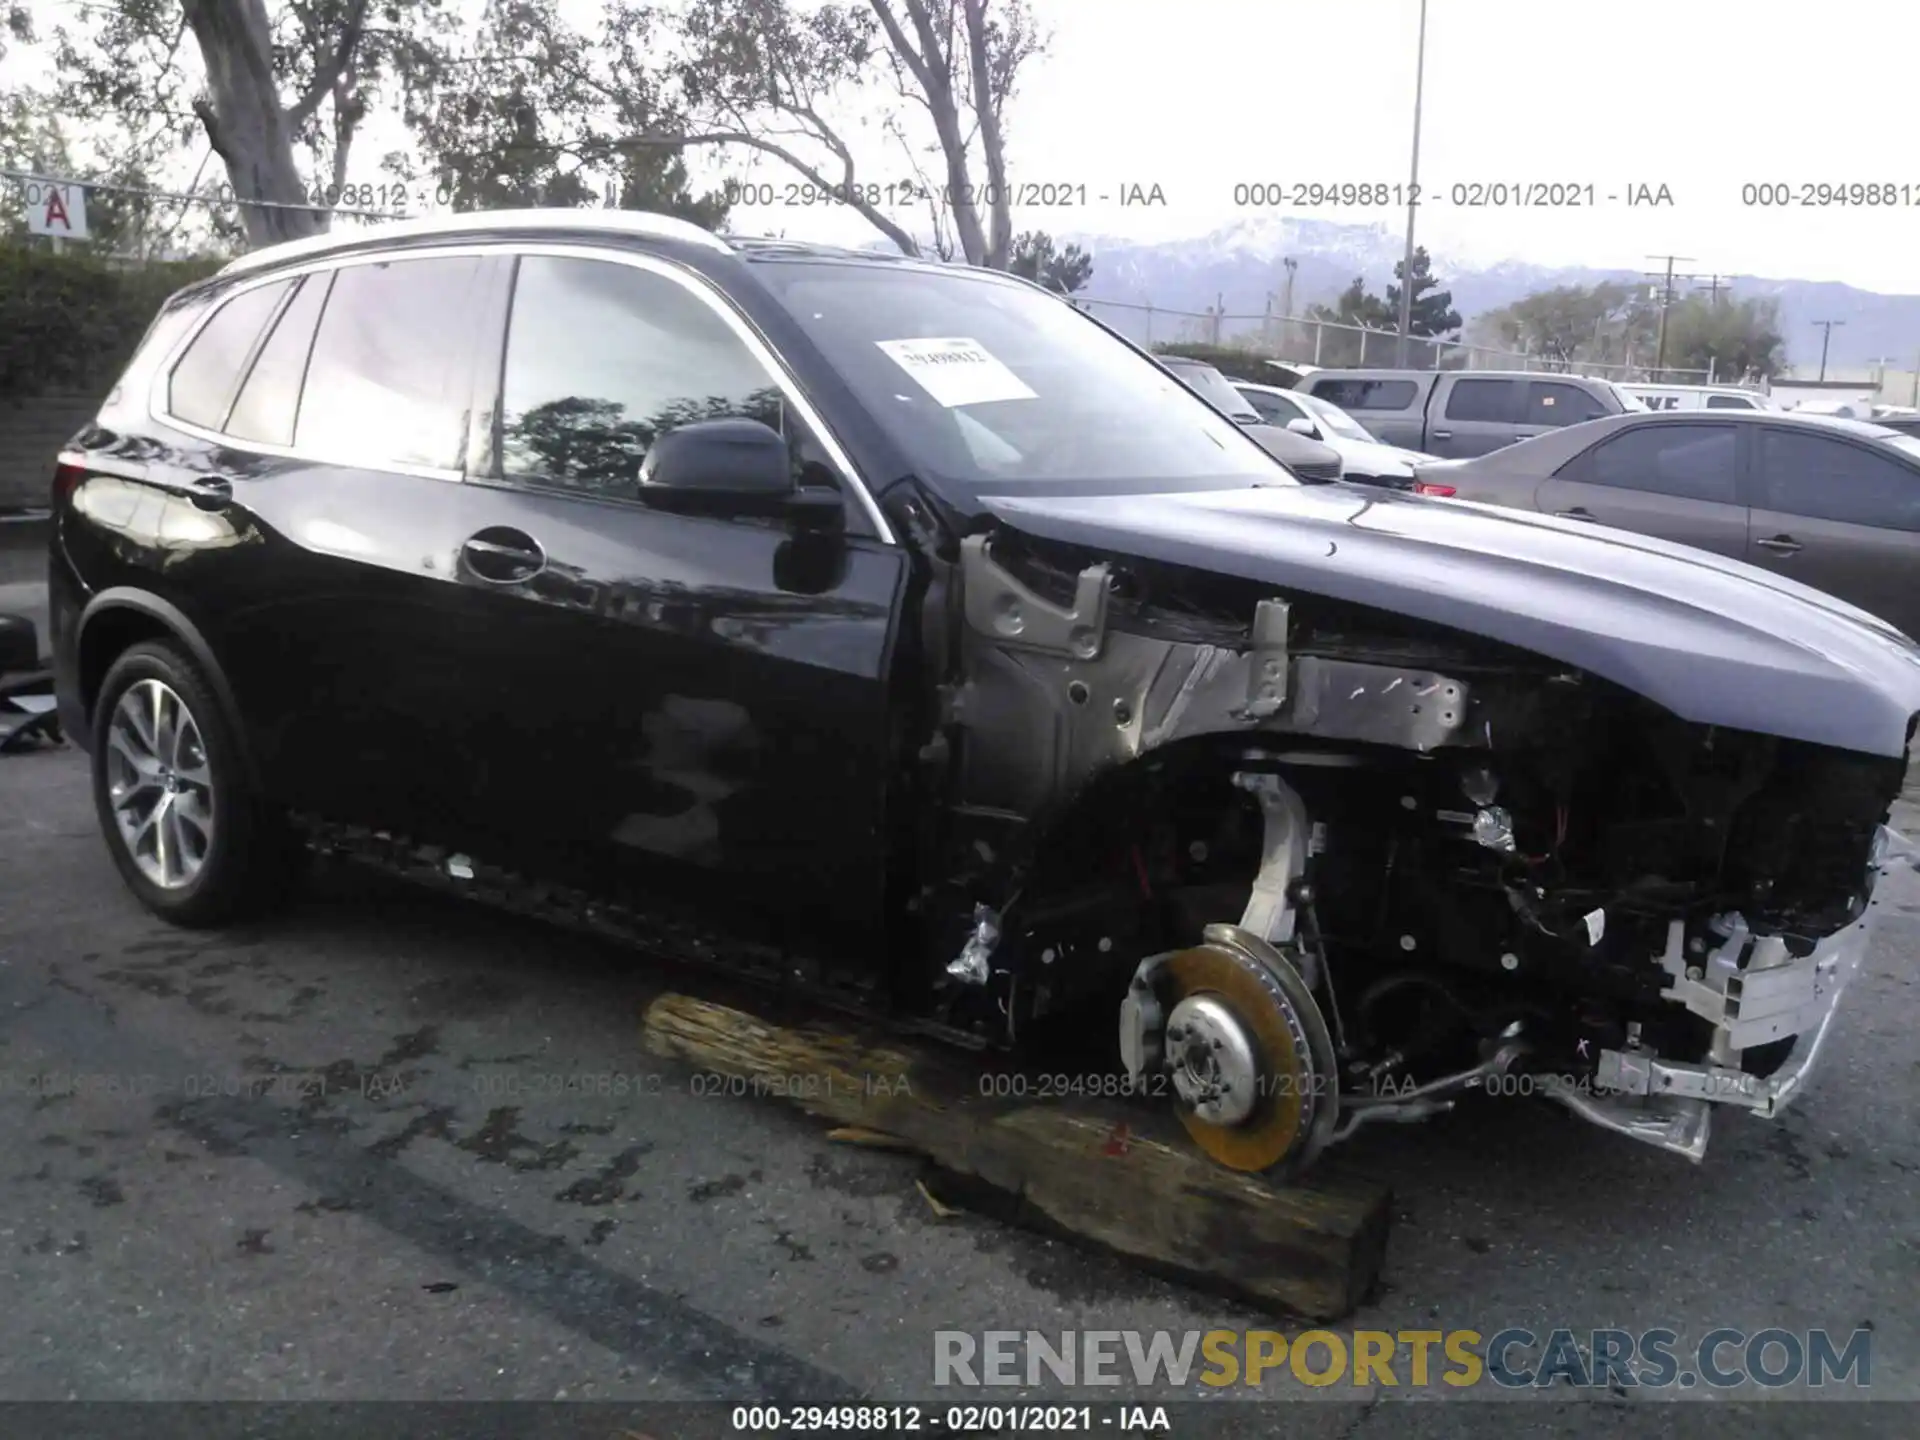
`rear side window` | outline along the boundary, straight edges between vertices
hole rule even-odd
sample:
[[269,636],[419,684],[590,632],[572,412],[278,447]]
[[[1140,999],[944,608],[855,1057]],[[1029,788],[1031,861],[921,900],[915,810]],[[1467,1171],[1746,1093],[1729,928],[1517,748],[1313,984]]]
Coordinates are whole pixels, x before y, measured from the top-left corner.
[[1534,381],[1528,383],[1526,424],[1561,427],[1601,417],[1611,413],[1600,400],[1584,388],[1562,382]]
[[1267,392],[1242,389],[1241,393],[1258,414],[1268,423],[1284,426],[1294,419],[1310,418],[1297,401]]
[[1768,427],[1759,435],[1758,481],[1754,504],[1758,508],[1838,522],[1920,532],[1920,473],[1863,445],[1824,436],[1797,433]]
[[1737,461],[1737,431],[1726,424],[1681,424],[1647,423],[1625,430],[1583,453],[1558,473],[1561,479],[1715,503],[1738,504]]
[[1314,383],[1312,393],[1347,411],[1399,411],[1411,408],[1416,402],[1419,387],[1410,380],[1332,379]]
[[224,431],[236,439],[283,446],[292,444],[302,380],[331,276],[323,274],[306,277],[276,322],[260,351],[233,407]]
[[1508,423],[1518,422],[1517,385],[1512,381],[1487,379],[1463,379],[1455,382],[1445,408],[1445,418],[1451,420]]
[[300,448],[331,460],[372,465],[410,465],[443,469],[460,469],[464,447],[472,360],[469,344],[482,264],[477,256],[393,261],[344,266],[335,275],[315,337],[299,407],[294,443]]
[[167,410],[173,417],[201,427],[218,431],[224,424],[243,370],[263,327],[272,315],[292,282],[283,281],[246,290],[226,301],[195,336],[169,376]]
[[1706,409],[1726,409],[1751,410],[1759,408],[1754,402],[1744,397],[1721,395],[1710,395],[1706,401]]

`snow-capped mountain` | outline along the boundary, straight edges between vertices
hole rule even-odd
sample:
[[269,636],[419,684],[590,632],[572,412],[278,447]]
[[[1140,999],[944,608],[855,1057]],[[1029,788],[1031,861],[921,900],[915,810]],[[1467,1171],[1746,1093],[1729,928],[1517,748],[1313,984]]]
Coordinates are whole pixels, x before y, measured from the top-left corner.
[[[1284,258],[1297,262],[1292,279],[1293,310],[1302,315],[1312,303],[1330,302],[1359,274],[1375,294],[1383,294],[1403,253],[1404,233],[1387,224],[1349,224],[1262,214],[1190,239],[1148,242],[1094,234],[1063,234],[1058,241],[1078,244],[1094,255],[1095,269],[1083,297],[1135,305],[1150,304],[1158,311],[1202,312],[1219,304],[1229,316],[1283,315],[1288,278]],[[1888,296],[1832,282],[1735,276],[1734,296],[1776,296],[1790,362],[1817,365],[1821,335],[1813,320],[1844,320],[1832,333],[1829,370],[1858,369],[1877,357],[1912,357],[1920,345],[1920,296]],[[1479,315],[1548,288],[1609,280],[1645,283],[1639,270],[1534,265],[1521,259],[1472,253],[1465,247],[1437,242],[1431,247],[1434,273],[1452,293],[1455,307],[1469,323]]]

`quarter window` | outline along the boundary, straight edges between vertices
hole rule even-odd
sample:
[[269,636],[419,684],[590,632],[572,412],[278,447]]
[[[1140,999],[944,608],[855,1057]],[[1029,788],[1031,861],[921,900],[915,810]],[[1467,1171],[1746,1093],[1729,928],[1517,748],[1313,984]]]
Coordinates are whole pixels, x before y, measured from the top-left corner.
[[1609,413],[1595,396],[1581,387],[1560,382],[1534,381],[1528,384],[1526,424],[1553,427],[1562,427],[1601,417]]
[[1756,508],[1837,522],[1920,532],[1920,474],[1890,457],[1847,441],[1768,427],[1760,435]]
[[1450,420],[1504,423],[1517,421],[1516,408],[1517,386],[1511,381],[1486,379],[1462,379],[1455,382],[1445,409],[1445,417]]
[[1751,410],[1759,408],[1754,402],[1744,397],[1723,395],[1709,395],[1706,401],[1706,409],[1726,409]]
[[471,362],[468,344],[482,262],[474,256],[348,264],[336,273],[316,335],[299,406],[295,444],[325,459],[376,466],[396,464],[459,469],[465,438]]
[[1418,388],[1412,380],[1337,379],[1319,382],[1312,387],[1312,393],[1347,411],[1399,411],[1409,409],[1415,404]]
[[1738,504],[1737,433],[1730,425],[1665,424],[1656,422],[1636,426],[1605,440],[1562,469],[1559,478],[1623,489],[1645,491],[1704,502]]
[[291,301],[286,306],[260,350],[224,428],[235,439],[284,446],[292,443],[302,380],[330,277],[319,273],[305,278]]
[[249,289],[227,300],[195,337],[170,374],[167,410],[172,416],[198,426],[218,431],[225,422],[242,370],[260,333],[292,282],[283,281]]
[[[527,256],[518,262],[504,364],[500,452],[502,474],[510,480],[637,499],[639,465],[656,437],[689,422],[727,418],[755,419],[786,435],[795,447],[796,470],[818,454],[773,377],[710,305],[675,280],[631,266],[603,261]],[[829,470],[807,478],[833,484]]]

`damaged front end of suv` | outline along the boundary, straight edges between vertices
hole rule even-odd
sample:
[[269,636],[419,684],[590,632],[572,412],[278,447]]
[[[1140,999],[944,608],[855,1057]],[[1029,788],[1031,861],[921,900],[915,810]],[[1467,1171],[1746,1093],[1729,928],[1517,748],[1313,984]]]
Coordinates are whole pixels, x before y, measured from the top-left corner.
[[[1016,503],[953,547],[934,759],[945,794],[924,913],[949,917],[939,951],[950,998],[1013,1038],[1063,1015],[1117,1029],[1127,1091],[1171,1100],[1194,1141],[1225,1166],[1293,1170],[1371,1121],[1424,1119],[1471,1092],[1544,1096],[1598,1125],[1699,1161],[1716,1106],[1774,1115],[1801,1089],[1869,941],[1876,876],[1902,842],[1886,826],[1920,698],[1920,661],[1904,637],[1801,591],[1761,590],[1740,566],[1705,566],[1688,594],[1651,580],[1700,561],[1628,536],[1610,554],[1570,528],[1477,518],[1470,508],[1297,490],[1225,496]],[[1613,574],[1566,564],[1584,553]]]

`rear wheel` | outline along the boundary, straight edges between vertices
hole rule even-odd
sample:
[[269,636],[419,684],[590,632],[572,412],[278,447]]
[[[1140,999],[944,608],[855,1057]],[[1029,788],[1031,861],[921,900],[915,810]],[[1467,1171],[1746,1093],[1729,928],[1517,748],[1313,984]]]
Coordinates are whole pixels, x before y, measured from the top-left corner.
[[283,814],[262,802],[249,787],[233,728],[196,663],[172,642],[152,641],[132,646],[113,663],[102,683],[93,718],[92,775],[97,814],[110,852],[128,887],[154,913],[182,927],[215,926],[265,909],[283,898],[299,861],[300,847]]

